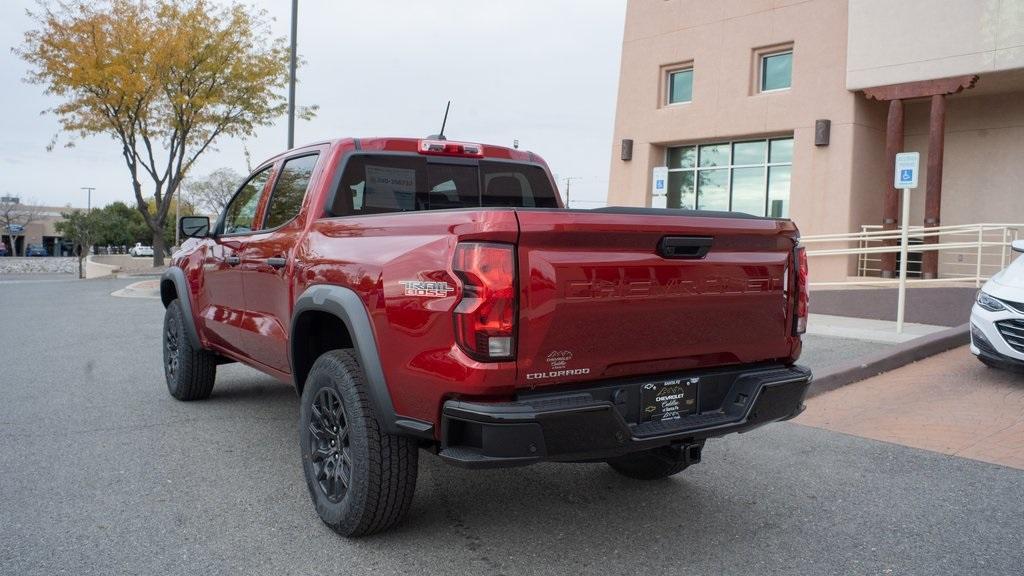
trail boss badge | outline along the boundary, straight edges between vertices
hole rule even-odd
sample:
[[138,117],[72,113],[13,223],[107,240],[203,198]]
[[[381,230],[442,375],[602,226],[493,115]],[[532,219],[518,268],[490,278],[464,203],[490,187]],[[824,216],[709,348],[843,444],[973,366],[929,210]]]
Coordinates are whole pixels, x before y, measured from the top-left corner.
[[455,291],[455,288],[446,282],[430,281],[419,281],[407,280],[398,282],[404,286],[404,294],[407,296],[432,297],[440,298],[445,297],[450,293]]

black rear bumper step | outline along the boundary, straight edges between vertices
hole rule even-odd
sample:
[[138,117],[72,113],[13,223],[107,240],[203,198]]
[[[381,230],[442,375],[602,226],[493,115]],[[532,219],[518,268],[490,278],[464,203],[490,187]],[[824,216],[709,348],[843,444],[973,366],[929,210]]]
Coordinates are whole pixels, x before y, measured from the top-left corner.
[[[562,395],[522,396],[514,402],[487,403],[450,400],[445,403],[442,416],[442,445],[439,456],[453,464],[473,468],[523,465],[541,461],[577,461],[598,460],[675,443],[687,443],[747,430],[772,422],[792,418],[804,410],[802,402],[812,378],[810,371],[797,365],[736,372],[707,382],[701,394],[701,409],[696,413],[669,420],[641,422],[639,412],[628,399],[639,394],[643,381],[632,380],[620,386],[606,385],[592,392],[576,391]],[[658,377],[646,381],[664,380]]]

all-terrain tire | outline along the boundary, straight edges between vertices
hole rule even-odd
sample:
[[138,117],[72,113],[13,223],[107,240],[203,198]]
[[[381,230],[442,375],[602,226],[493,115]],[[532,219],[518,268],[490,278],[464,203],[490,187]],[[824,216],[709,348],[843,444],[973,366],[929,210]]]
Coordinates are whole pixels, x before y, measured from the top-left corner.
[[625,455],[607,461],[608,465],[617,472],[630,478],[642,480],[654,480],[668,477],[677,474],[687,468],[688,464],[679,450],[671,447],[663,447]]
[[401,521],[411,506],[418,474],[418,445],[413,439],[385,433],[381,428],[368,398],[364,373],[354,355],[349,350],[335,350],[324,353],[316,360],[308,376],[302,393],[299,423],[299,438],[305,478],[313,503],[322,521],[339,534],[348,537],[364,536],[389,529]]
[[163,353],[165,378],[170,395],[178,400],[189,401],[206,399],[210,396],[215,382],[217,358],[213,352],[194,347],[188,335],[185,324],[187,311],[183,307],[180,300],[175,299],[166,307],[163,329]]

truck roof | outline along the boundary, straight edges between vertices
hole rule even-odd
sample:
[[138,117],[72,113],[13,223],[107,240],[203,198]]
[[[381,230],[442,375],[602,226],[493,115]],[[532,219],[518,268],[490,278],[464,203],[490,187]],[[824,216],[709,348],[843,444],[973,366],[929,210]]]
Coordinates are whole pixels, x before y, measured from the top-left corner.
[[[360,151],[397,152],[418,153],[421,141],[443,141],[437,138],[385,137],[373,136],[375,137],[344,137],[319,141],[303,145],[283,153],[275,155],[266,161],[272,160],[296,150],[316,146],[329,145],[333,147],[340,146],[351,146]],[[475,144],[481,147],[482,157],[487,158],[532,162],[547,165],[541,157],[529,151],[473,141],[445,139],[444,142],[451,144]]]

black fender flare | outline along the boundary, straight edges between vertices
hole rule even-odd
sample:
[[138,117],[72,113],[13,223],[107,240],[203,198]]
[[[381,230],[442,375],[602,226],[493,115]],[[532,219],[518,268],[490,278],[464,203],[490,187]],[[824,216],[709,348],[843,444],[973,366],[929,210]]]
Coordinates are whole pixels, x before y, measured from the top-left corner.
[[[182,269],[175,266],[169,266],[161,276],[160,289],[161,300],[165,308],[176,298],[180,300],[185,310],[185,329],[192,346],[199,351],[202,347],[194,319],[189,285]],[[168,287],[173,286],[173,293]]]
[[381,426],[386,433],[393,434],[413,435],[425,439],[432,439],[433,427],[430,423],[396,415],[381,363],[376,340],[367,309],[358,295],[352,289],[331,285],[313,285],[306,289],[296,300],[291,319],[289,346],[289,361],[295,373],[295,332],[297,320],[307,311],[322,311],[337,317],[345,325],[352,340],[354,352],[365,374],[367,385],[367,394]]

